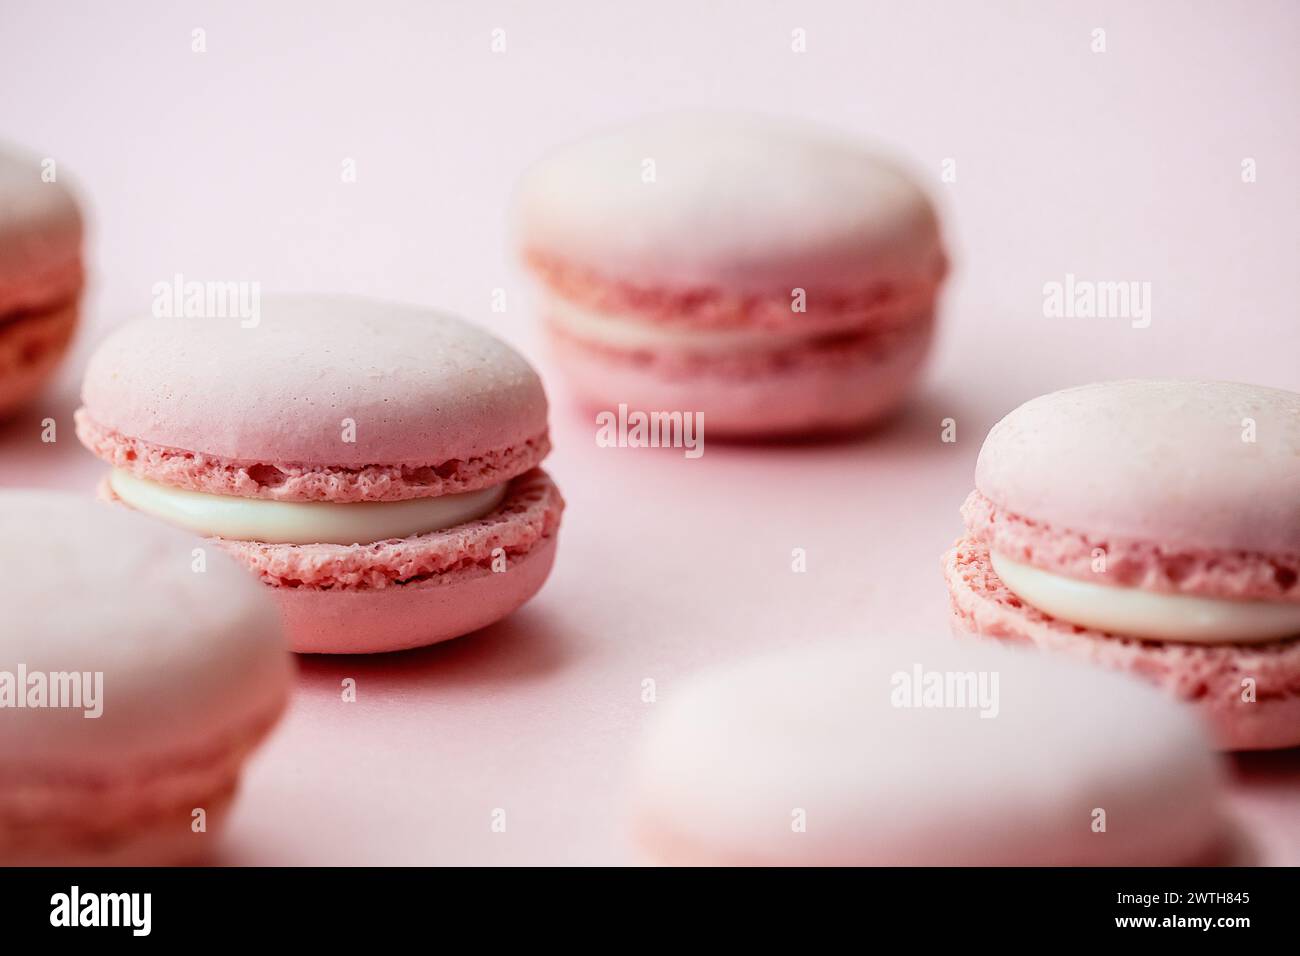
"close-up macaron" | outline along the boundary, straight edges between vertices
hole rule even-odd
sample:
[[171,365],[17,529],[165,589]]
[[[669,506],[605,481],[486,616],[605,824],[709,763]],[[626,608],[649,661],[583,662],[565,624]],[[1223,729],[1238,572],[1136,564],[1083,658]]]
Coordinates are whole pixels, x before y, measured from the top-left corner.
[[1198,708],[1221,746],[1230,749],[1282,748],[1300,742],[1300,394],[1246,384],[1169,380],[1134,380],[1086,385],[1035,398],[1010,413],[992,428],[979,455],[974,489],[962,507],[967,532],[943,558],[956,632],[1034,646],[1139,675]]
[[0,861],[6,865],[155,865],[208,860],[235,794],[244,761],[277,721],[287,702],[293,670],[274,603],[237,563],[187,533],[86,497],[46,491],[0,491],[1,600],[6,610],[0,634]]
[[517,352],[473,324],[438,312],[347,297],[294,296],[263,298],[260,319],[144,319],[110,333],[89,361],[76,422],[81,442],[113,467],[102,487],[105,496],[213,539],[252,571],[280,602],[292,648],[299,652],[358,653],[411,649],[469,633],[509,615],[539,590],[552,568],[563,501],[551,478],[538,466],[549,450],[546,397],[536,372]]
[[1220,767],[1194,714],[1135,679],[1059,659],[999,648],[898,641],[825,645],[774,654],[692,678],[658,706],[635,763],[631,808],[632,839],[641,862],[664,865],[901,866],[952,865],[1181,865],[1239,862],[1250,852],[1224,808]]
[[522,255],[542,287],[541,313],[555,353],[579,402],[597,408],[702,411],[705,427],[719,436],[764,437],[850,430],[876,423],[898,408],[915,382],[933,337],[937,294],[948,267],[936,213],[924,191],[893,160],[834,133],[792,122],[739,113],[655,115],[558,149],[527,171],[516,193],[516,227]]
[[61,180],[57,164],[0,150],[0,416],[6,416],[34,396],[49,379],[69,346],[76,328],[84,273],[81,253],[83,225],[77,202]]

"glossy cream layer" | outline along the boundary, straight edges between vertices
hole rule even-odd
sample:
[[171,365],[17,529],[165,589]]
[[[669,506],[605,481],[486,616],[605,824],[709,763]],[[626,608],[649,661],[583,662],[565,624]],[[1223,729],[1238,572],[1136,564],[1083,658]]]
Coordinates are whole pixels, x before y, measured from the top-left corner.
[[993,568],[1006,586],[1029,605],[1059,620],[1115,634],[1188,643],[1262,643],[1300,635],[1300,605],[1291,603],[1204,598],[1186,595],[1160,594],[1132,588],[1099,585],[1054,574],[990,553]]
[[390,502],[331,503],[327,502],[287,502],[209,494],[181,489],[138,478],[119,468],[109,473],[109,484],[116,495],[130,507],[205,536],[283,544],[351,544],[368,543],[445,529],[480,518],[494,510],[506,496],[507,483],[466,493]]

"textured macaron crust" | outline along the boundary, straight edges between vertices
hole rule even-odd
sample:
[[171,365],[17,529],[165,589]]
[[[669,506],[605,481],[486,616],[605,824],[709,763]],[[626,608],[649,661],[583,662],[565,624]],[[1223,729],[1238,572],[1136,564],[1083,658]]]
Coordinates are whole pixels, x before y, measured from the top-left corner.
[[1239,750],[1300,744],[1300,633],[1261,643],[1199,635],[1153,639],[1138,630],[1115,632],[1054,618],[1011,590],[994,569],[992,555],[1074,581],[1177,599],[1217,600],[1226,610],[1300,605],[1300,394],[1233,383],[1141,380],[1096,384],[1041,396],[1013,411],[990,431],[977,464],[976,488],[962,508],[967,531],[944,560],[956,626],[962,631],[1069,652],[1092,661],[1140,673],[1199,706],[1211,721],[1220,745]]
[[[276,721],[286,702],[293,672],[274,602],[238,564],[196,538],[152,520],[78,497],[51,492],[11,491],[0,493],[0,548],[6,553],[0,595],[8,611],[0,640],[0,862],[7,864],[156,864],[199,860],[206,854],[235,791],[243,761]],[[70,675],[84,692],[77,705],[54,707],[55,674]],[[35,675],[48,678],[45,706],[33,706]],[[195,831],[195,809],[206,814],[206,831]],[[13,691],[25,696],[26,706],[17,706]]]
[[[1219,772],[1194,713],[1130,678],[1055,658],[998,648],[894,642],[871,645],[827,646],[766,657],[700,677],[664,696],[635,766],[633,813],[635,842],[648,861],[671,865],[1169,865],[1220,862],[1231,852],[1233,829],[1222,812]],[[967,687],[969,694],[930,694],[930,686]]]
[[1094,384],[1052,393],[1026,402],[992,428],[981,451],[976,470],[976,490],[1004,510],[1051,528],[1083,530],[1094,536],[1152,541],[1186,554],[1241,551],[1300,561],[1300,394],[1246,384],[1174,380],[1131,380]]
[[79,209],[70,191],[59,181],[57,167],[44,166],[35,158],[0,152],[0,415],[6,414],[34,395],[50,377],[71,341],[78,315],[77,305],[84,279],[81,251],[83,227]]
[[[234,320],[144,320],[124,327],[107,339],[89,363],[76,425],[83,444],[124,474],[186,491],[290,504],[308,502],[384,508],[423,499],[501,489],[490,512],[452,526],[345,544],[218,538],[219,545],[249,567],[280,600],[293,649],[305,652],[366,652],[402,649],[454,637],[498,620],[538,591],[550,568],[563,502],[551,478],[536,467],[549,449],[546,397],[536,374],[519,354],[471,324],[433,312],[346,298],[307,296],[264,300],[260,323],[247,329]],[[105,481],[102,496],[117,497]]]
[[580,396],[592,403],[642,402],[704,411],[707,425],[720,433],[759,434],[850,427],[881,417],[897,404],[917,371],[931,336],[935,299],[947,265],[934,212],[924,193],[891,162],[827,132],[765,118],[728,114],[680,114],[651,117],[555,151],[526,174],[517,194],[517,221],[523,255],[545,288],[545,320]]
[[537,465],[548,451],[546,397],[534,369],[510,347],[467,322],[431,311],[346,297],[295,296],[263,300],[261,321],[247,329],[236,319],[190,318],[137,320],[118,329],[101,344],[87,366],[77,427],[84,443],[104,459],[153,480],[199,491],[290,500],[368,501],[395,500],[471,490],[502,482]]
[[[1281,748],[1300,744],[1300,639],[1259,644],[1200,644],[1144,640],[1098,631],[1055,619],[1026,604],[999,579],[990,562],[987,546],[967,535],[944,556],[944,571],[949,591],[954,633],[961,638],[977,637],[1064,654],[1109,669],[1130,672],[1162,688],[1201,711],[1221,749],[1236,750]],[[1249,686],[1252,700],[1242,697]]]

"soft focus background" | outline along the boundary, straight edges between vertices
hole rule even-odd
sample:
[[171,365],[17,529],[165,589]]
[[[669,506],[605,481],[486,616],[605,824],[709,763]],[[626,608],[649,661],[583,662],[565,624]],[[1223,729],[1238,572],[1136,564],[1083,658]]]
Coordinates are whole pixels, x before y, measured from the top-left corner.
[[[253,763],[220,859],[254,864],[615,863],[626,860],[625,777],[639,727],[656,705],[641,703],[641,680],[653,677],[662,703],[691,672],[756,651],[840,639],[944,640],[948,629],[939,555],[957,534],[976,455],[988,426],[1024,399],[1067,385],[1121,376],[1203,376],[1300,389],[1297,247],[1300,141],[1294,98],[1300,87],[1300,6],[1290,2],[1034,3],[689,2],[615,3],[0,2],[0,138],[57,160],[88,206],[90,283],[79,346],[55,390],[0,431],[0,484],[90,489],[103,469],[73,438],[76,382],[86,355],[108,327],[150,309],[152,284],[172,279],[260,281],[263,290],[341,291],[439,305],[488,325],[540,364],[551,392],[555,451],[548,465],[569,500],[556,571],[541,595],[513,618],[474,636],[428,650],[374,659],[305,659],[291,715]],[[547,148],[613,121],[675,107],[739,107],[817,119],[906,153],[944,212],[954,263],[935,360],[909,415],[878,435],[841,444],[726,447],[709,441],[699,461],[672,450],[597,449],[594,423],[571,406],[536,337],[529,288],[510,250],[508,199],[518,172]],[[1271,862],[1300,863],[1300,750],[1233,760],[1237,811]],[[1152,323],[1043,317],[1043,283],[1078,278],[1152,283]],[[57,418],[59,442],[39,442],[39,420]],[[358,703],[339,702],[341,678],[357,678]],[[944,417],[957,419],[957,444],[939,442]],[[790,573],[794,547],[807,549],[808,573]],[[507,290],[508,312],[491,312],[492,289]],[[507,833],[490,832],[493,809],[507,810]],[[792,30],[806,30],[807,52],[792,53]],[[1242,182],[1242,160],[1254,159],[1258,181]],[[192,52],[193,30],[205,30],[206,53]],[[944,160],[955,160],[956,182],[940,181]],[[341,181],[344,160],[355,160],[356,183]],[[1095,28],[1105,30],[1105,53],[1091,52]],[[491,52],[494,29],[504,30],[506,51]]]

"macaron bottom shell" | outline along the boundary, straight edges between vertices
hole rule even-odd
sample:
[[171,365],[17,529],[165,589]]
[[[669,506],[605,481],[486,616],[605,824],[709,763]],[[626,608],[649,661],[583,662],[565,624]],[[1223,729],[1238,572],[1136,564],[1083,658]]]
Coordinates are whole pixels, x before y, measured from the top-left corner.
[[1194,644],[1148,640],[1101,632],[1055,619],[1033,608],[1012,593],[995,573],[986,545],[967,535],[945,554],[943,564],[949,591],[953,632],[958,637],[979,637],[1012,644],[1027,644],[1045,651],[1061,653],[1115,670],[1128,671],[1160,687],[1198,709],[1219,747],[1226,750],[1274,749],[1300,745],[1300,637],[1261,644]]
[[275,724],[286,702],[282,698],[272,709],[253,718],[244,728],[225,734],[221,740],[199,744],[191,752],[175,754],[144,766],[128,765],[114,775],[66,773],[45,781],[37,771],[21,774],[21,779],[0,783],[0,862],[8,866],[147,866],[202,864],[210,862],[236,794],[244,761]]
[[323,590],[307,588],[274,588],[292,651],[300,653],[329,654],[364,654],[401,651],[443,642],[476,631],[510,615],[538,592],[549,575],[555,559],[556,537],[548,537],[522,556],[508,560],[504,572],[473,566],[413,583],[379,589],[368,588]]
[[706,432],[713,436],[766,438],[862,430],[888,419],[904,403],[928,353],[934,324],[929,312],[921,320],[906,328],[822,342],[810,342],[801,348],[755,354],[739,358],[652,354],[614,350],[590,344],[548,325],[551,350],[566,373],[571,390],[585,408],[614,409],[620,404],[642,411],[702,412]]

